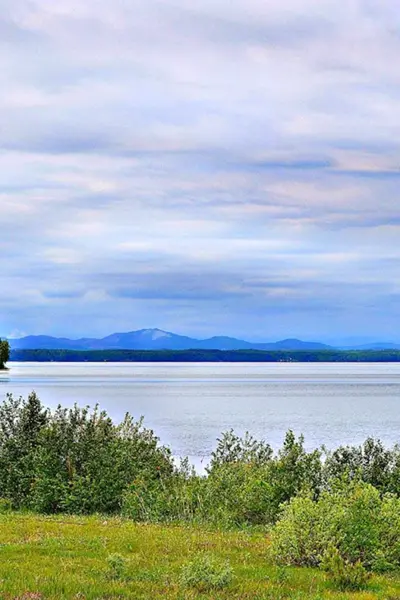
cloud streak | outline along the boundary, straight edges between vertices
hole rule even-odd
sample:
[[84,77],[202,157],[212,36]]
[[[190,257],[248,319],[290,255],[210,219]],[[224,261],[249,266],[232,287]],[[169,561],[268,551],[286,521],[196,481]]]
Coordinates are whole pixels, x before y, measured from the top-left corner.
[[390,339],[400,314],[398,306],[399,280],[400,75],[395,59],[400,50],[400,16],[390,0],[352,0],[342,7],[332,0],[243,1],[207,0],[89,1],[0,0],[0,107],[2,118],[0,133],[0,334],[16,331],[77,336],[156,326],[192,335],[232,334],[254,339],[271,339],[288,335],[329,339],[336,335],[368,335]]

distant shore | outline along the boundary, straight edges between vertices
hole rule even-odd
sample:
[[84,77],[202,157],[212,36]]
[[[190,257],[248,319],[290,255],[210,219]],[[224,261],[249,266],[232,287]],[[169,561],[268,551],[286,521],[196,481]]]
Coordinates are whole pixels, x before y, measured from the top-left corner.
[[93,351],[42,349],[34,350],[11,350],[11,361],[48,362],[231,362],[264,362],[268,363],[283,362],[337,362],[341,363],[368,362],[400,362],[400,350],[311,350],[279,351],[237,350],[147,350],[97,350]]

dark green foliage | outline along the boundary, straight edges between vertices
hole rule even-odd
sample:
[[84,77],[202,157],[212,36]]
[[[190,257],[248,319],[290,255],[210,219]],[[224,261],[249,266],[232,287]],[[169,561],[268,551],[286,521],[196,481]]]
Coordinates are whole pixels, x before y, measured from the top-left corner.
[[9,361],[10,357],[10,349],[9,342],[6,340],[1,340],[1,337],[0,339],[0,369],[4,369],[5,368],[5,364]]
[[290,430],[286,435],[282,449],[274,457],[269,446],[261,442],[256,442],[247,436],[242,440],[234,436],[232,432],[222,438],[213,456],[208,475],[208,486],[212,492],[212,510],[219,510],[221,514],[226,513],[233,524],[268,524],[275,521],[279,513],[281,504],[289,499],[307,485],[317,492],[321,477],[321,468],[320,453],[316,451],[309,453],[305,452],[302,436],[298,440]]
[[150,482],[172,472],[172,467],[169,452],[158,445],[158,441],[151,431],[143,428],[142,421],[134,422],[128,414],[121,425],[115,426],[107,415],[96,408],[92,413],[85,409],[74,408],[70,410],[58,408],[43,436],[43,443],[36,455],[36,469],[39,475],[32,490],[31,499],[32,507],[42,512],[54,512],[62,510],[75,513],[106,512],[117,512],[121,507],[123,494],[130,482],[140,477]]
[[65,511],[78,513],[113,512],[120,510],[124,491],[135,478],[142,477],[150,482],[171,473],[173,469],[169,451],[160,446],[152,431],[143,428],[142,421],[134,422],[128,414],[122,424],[116,426],[104,412],[99,412],[97,408],[91,412],[87,409],[63,409],[59,407],[53,414],[43,409],[36,395],[32,392],[27,401],[15,400],[10,394],[0,408],[0,496],[11,500],[15,507],[29,507],[41,512],[50,513]]
[[22,399],[14,399],[9,393],[0,408],[0,496],[9,499],[15,507],[24,506],[30,496],[35,477],[34,470],[35,457],[40,445],[40,441],[42,432],[49,422],[49,413],[42,407],[37,395],[33,391],[26,401]]
[[350,350],[346,351],[333,349],[329,350],[273,350],[269,351],[257,350],[203,350],[199,349],[183,350],[83,350],[25,349],[11,351],[11,360],[49,362],[53,361],[62,362],[150,362],[287,362],[400,362],[400,350]]
[[328,453],[325,465],[325,476],[327,480],[347,476],[350,480],[357,479],[361,479],[384,492],[400,493],[400,447],[397,445],[391,450],[385,448],[380,441],[368,438],[362,446],[354,447],[341,447],[331,453]]
[[221,528],[273,527],[271,552],[283,564],[319,566],[331,544],[340,552],[345,573],[359,560],[367,570],[388,570],[400,567],[400,448],[385,449],[380,442],[368,439],[362,447],[340,448],[324,457],[321,451],[306,451],[302,435],[297,438],[291,430],[286,435],[282,448],[275,454],[266,442],[256,440],[247,434],[243,438],[230,431],[220,437],[205,475],[197,474],[186,459],[178,468],[174,463],[169,450],[160,445],[153,432],[128,415],[118,426],[103,412],[75,406],[71,409],[58,408],[53,412],[44,408],[34,392],[25,400],[7,396],[0,409],[0,510],[8,510],[9,506],[53,514],[59,512],[121,514],[136,521],[204,523]]
[[207,480],[203,477],[197,475],[186,459],[181,466],[166,474],[158,472],[158,478],[152,478],[140,476],[134,479],[131,484],[127,487],[123,495],[122,514],[138,522],[178,522],[211,521],[211,516],[208,510],[207,487]]
[[124,497],[123,512],[132,518],[146,522],[155,521],[180,521],[184,520],[211,523],[221,526],[229,527],[272,524],[280,513],[281,504],[289,499],[307,485],[317,494],[321,478],[320,452],[316,451],[309,453],[305,451],[302,438],[296,439],[292,432],[288,432],[282,450],[274,457],[271,448],[265,442],[257,442],[247,435],[242,439],[230,431],[220,439],[205,477],[198,476],[185,464],[168,477],[161,477],[155,481],[140,479],[132,483]]
[[272,447],[263,441],[258,441],[246,432],[244,438],[237,436],[232,429],[222,435],[221,439],[217,439],[217,446],[216,450],[212,452],[210,466],[207,470],[210,472],[214,469],[226,464],[238,463],[259,465],[264,465],[271,460],[273,454]]
[[0,514],[9,513],[11,513],[12,509],[12,504],[10,500],[8,499],[0,498]]

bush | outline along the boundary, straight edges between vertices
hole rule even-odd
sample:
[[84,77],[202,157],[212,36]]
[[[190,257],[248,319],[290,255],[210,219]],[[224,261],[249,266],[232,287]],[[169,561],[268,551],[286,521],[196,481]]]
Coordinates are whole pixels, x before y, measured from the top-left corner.
[[243,438],[236,435],[232,429],[230,431],[223,433],[221,438],[217,440],[217,448],[212,452],[210,465],[206,471],[211,472],[223,465],[235,463],[247,463],[259,465],[264,465],[269,463],[272,458],[273,454],[272,448],[266,442],[255,440],[247,431]]
[[304,449],[302,438],[296,439],[293,433],[289,432],[286,436],[283,449],[274,458],[268,445],[261,442],[256,442],[248,435],[241,439],[230,432],[222,437],[214,454],[206,477],[199,477],[189,466],[187,462],[173,472],[154,480],[139,478],[134,481],[125,492],[123,498],[123,514],[139,521],[155,521],[168,522],[178,520],[201,522],[208,522],[218,526],[229,527],[260,525],[268,525],[274,522],[280,512],[281,504],[300,491],[306,482],[310,482],[316,492],[320,479],[321,468],[319,452],[307,453]]
[[[387,492],[400,495],[400,446],[387,451],[379,441],[368,439],[362,447],[342,448],[328,455],[324,464],[321,451],[306,452],[302,436],[296,437],[292,431],[287,432],[282,448],[275,454],[266,442],[256,440],[247,433],[242,438],[230,431],[220,437],[205,476],[198,476],[186,460],[177,469],[168,449],[160,445],[154,433],[144,427],[142,419],[135,421],[127,414],[122,424],[115,424],[104,411],[81,408],[46,410],[33,392],[26,400],[8,395],[0,407],[0,497],[13,508],[25,508],[42,513],[121,513],[137,521],[156,522],[174,522],[179,521],[205,523],[220,527],[270,527],[279,519],[284,505],[297,496],[297,501],[285,508],[284,517],[276,531],[275,546],[281,547],[282,559],[295,564],[319,564],[327,543],[333,540],[345,559],[354,562],[359,558],[367,568],[390,569],[399,563],[399,500]],[[345,483],[332,486],[332,477]],[[372,485],[357,487],[359,480]]]
[[325,553],[321,565],[324,570],[326,570],[333,585],[337,588],[343,591],[349,590],[354,591],[365,588],[370,578],[370,573],[367,572],[360,560],[354,563],[344,560],[337,548],[330,544]]
[[28,508],[44,513],[53,513],[63,511],[75,513],[91,513],[96,512],[111,513],[120,512],[124,492],[130,483],[137,478],[154,481],[173,472],[174,468],[169,450],[161,446],[151,430],[144,428],[141,419],[137,423],[128,414],[120,425],[115,425],[105,412],[100,412],[97,407],[92,412],[87,408],[64,409],[60,407],[53,413],[44,409],[36,395],[32,393],[26,401],[8,396],[0,408],[0,496],[10,500],[15,508]]
[[127,570],[128,560],[123,556],[117,553],[108,556],[107,561],[108,568],[107,575],[108,578],[116,580],[122,580],[127,578]]
[[387,492],[400,493],[400,447],[396,445],[393,449],[386,449],[379,440],[368,438],[361,447],[352,446],[340,447],[333,452],[327,454],[327,458],[325,462],[324,469],[325,476],[327,481],[331,479],[339,478],[346,476],[350,479],[361,479],[365,482],[371,484],[382,492]]
[[355,482],[339,482],[330,490],[324,491],[318,500],[313,500],[308,494],[294,498],[285,506],[282,516],[272,531],[270,551],[275,561],[280,564],[318,566],[329,548],[335,546],[345,562],[354,564],[358,561],[367,569],[380,571],[394,569],[400,566],[400,500],[392,495],[380,496],[379,491],[367,483]]
[[231,583],[233,576],[233,572],[231,567],[228,562],[221,562],[207,554],[197,556],[190,562],[185,565],[182,569],[180,580],[181,585],[184,587],[194,588],[201,592],[221,589],[227,586]]
[[202,506],[202,498],[204,498],[205,479],[197,475],[186,459],[179,468],[170,473],[162,475],[155,479],[138,477],[128,486],[123,495],[122,508],[122,514],[127,517],[140,522],[188,522],[201,521],[203,513]]
[[8,513],[12,511],[12,504],[10,500],[9,499],[1,498],[0,499],[0,514]]
[[297,439],[291,430],[286,435],[283,447],[274,458],[268,445],[256,442],[250,437],[238,438],[231,432],[222,438],[212,460],[206,483],[206,501],[209,517],[215,521],[230,526],[255,525],[268,525],[276,521],[281,509],[281,505],[299,492],[306,484],[317,494],[321,481],[321,463],[319,450],[307,454],[304,448],[304,441],[301,436]]
[[34,457],[40,445],[42,433],[49,421],[49,412],[43,408],[37,396],[33,391],[26,400],[13,398],[12,394],[7,394],[5,401],[0,406],[0,496],[11,501],[14,507],[18,508],[26,504],[35,478]]

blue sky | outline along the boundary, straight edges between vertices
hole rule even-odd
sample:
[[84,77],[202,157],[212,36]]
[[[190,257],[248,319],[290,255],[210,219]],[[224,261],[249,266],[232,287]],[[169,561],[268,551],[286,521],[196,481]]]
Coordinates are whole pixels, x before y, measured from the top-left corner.
[[228,0],[0,0],[1,169],[0,174],[0,334],[17,336],[38,333],[77,336],[155,327],[199,337],[223,333],[255,340],[297,336],[307,339],[335,340],[349,338],[399,340],[400,283],[400,8],[391,0]]

